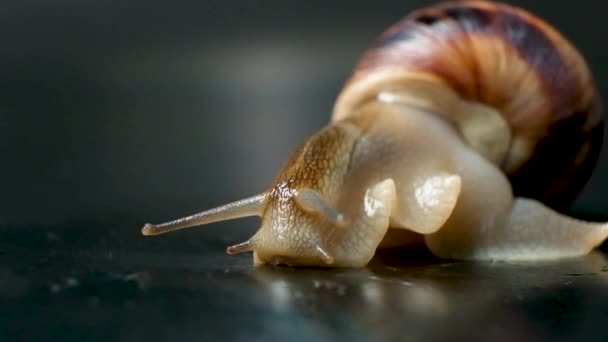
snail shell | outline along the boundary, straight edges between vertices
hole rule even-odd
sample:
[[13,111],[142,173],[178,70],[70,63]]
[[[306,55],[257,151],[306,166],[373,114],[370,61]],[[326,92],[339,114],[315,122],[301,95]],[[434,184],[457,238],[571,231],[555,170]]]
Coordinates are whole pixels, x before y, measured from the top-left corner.
[[[597,162],[603,138],[603,121],[598,93],[586,62],[568,40],[541,19],[525,11],[503,4],[480,1],[446,3],[416,11],[390,28],[380,36],[375,46],[366,53],[339,97],[334,110],[333,121],[341,120],[385,90],[403,94],[407,101],[444,116],[456,123],[465,134],[469,121],[458,114],[470,109],[470,103],[487,105],[482,111],[497,111],[508,123],[511,134],[508,150],[495,161],[509,177],[516,196],[534,198],[554,208],[563,209],[573,201],[588,180]],[[479,151],[484,147],[473,144]],[[465,108],[460,112],[453,108]]]
[[583,255],[608,237],[608,224],[584,222],[560,214],[549,208],[560,209],[570,204],[589,178],[597,161],[603,137],[603,122],[596,88],[584,59],[566,39],[541,19],[514,7],[482,1],[448,2],[414,12],[386,31],[366,54],[338,97],[330,124],[307,140],[287,162],[269,189],[261,194],[187,217],[158,225],[146,224],[142,230],[143,235],[155,235],[187,227],[247,216],[262,216],[262,226],[251,239],[226,249],[229,255],[252,250],[255,263],[285,264],[307,266],[365,266],[380,246],[422,244],[439,257],[470,259],[548,259]]

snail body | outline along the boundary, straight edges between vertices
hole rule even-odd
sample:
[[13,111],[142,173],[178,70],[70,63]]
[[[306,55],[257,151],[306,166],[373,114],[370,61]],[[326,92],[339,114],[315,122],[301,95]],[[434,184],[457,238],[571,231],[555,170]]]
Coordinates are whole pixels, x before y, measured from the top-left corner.
[[435,255],[446,258],[520,260],[561,258],[586,254],[608,236],[608,224],[579,221],[555,212],[571,203],[591,175],[602,143],[603,125],[595,85],[583,58],[565,38],[543,21],[522,10],[507,5],[478,1],[450,2],[414,12],[386,31],[365,55],[336,102],[331,123],[312,136],[289,159],[267,192],[165,224],[143,226],[143,235],[155,235],[182,228],[234,218],[257,215],[262,217],[261,227],[251,239],[226,249],[231,254],[252,250],[255,264],[284,264],[306,266],[365,267],[378,247],[423,244]]

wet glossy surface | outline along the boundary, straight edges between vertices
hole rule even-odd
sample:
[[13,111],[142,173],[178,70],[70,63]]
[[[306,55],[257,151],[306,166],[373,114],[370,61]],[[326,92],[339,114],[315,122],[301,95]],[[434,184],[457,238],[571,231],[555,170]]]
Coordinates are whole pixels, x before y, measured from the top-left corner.
[[[224,340],[363,340],[375,337],[396,337],[401,340],[444,339],[464,336],[503,339],[599,340],[608,334],[608,295],[602,254],[556,263],[520,265],[451,262],[428,259],[385,263],[377,259],[372,268],[357,270],[307,270],[251,268],[249,255],[225,256],[224,247],[250,238],[260,222],[245,219],[152,238],[140,237],[139,231],[144,222],[162,222],[258,193],[270,185],[278,170],[298,145],[328,122],[335,99],[359,59],[378,34],[411,10],[429,5],[435,0],[337,1],[224,0],[220,1],[5,1],[1,2],[0,16],[5,34],[0,69],[0,154],[2,158],[0,190],[0,342],[19,340],[89,341]],[[608,66],[605,47],[608,25],[588,25],[606,20],[601,1],[541,0],[512,0],[555,25],[581,49],[591,65],[601,93],[608,94]],[[598,170],[575,206],[608,214],[608,149],[604,149]]]
[[[222,252],[226,242],[249,232],[239,231],[222,234],[222,228],[193,232],[179,238],[140,238],[135,234],[116,244],[110,229],[105,237],[77,235],[76,227],[65,230],[33,231],[27,239],[21,234],[5,233],[0,246],[0,333],[9,340],[36,339],[71,340],[216,340],[220,339],[256,341],[281,340],[369,340],[373,338],[416,340],[445,340],[460,337],[505,340],[518,339],[599,340],[608,336],[608,262],[604,253],[599,251],[583,258],[543,263],[480,263],[437,260],[427,255],[390,251],[378,255],[367,269],[340,270],[251,267],[249,255],[227,256]],[[184,245],[184,236],[191,242]]]

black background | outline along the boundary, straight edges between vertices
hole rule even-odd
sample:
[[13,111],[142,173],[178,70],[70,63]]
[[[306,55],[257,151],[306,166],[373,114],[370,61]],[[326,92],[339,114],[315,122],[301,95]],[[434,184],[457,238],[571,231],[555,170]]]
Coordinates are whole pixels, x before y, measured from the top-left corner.
[[[366,268],[349,270],[252,267],[250,254],[227,256],[223,248],[252,236],[259,223],[253,218],[226,222],[149,239],[140,235],[141,224],[171,219],[264,191],[294,147],[328,122],[333,102],[362,52],[373,43],[374,37],[411,10],[433,2],[418,0],[363,1],[205,0],[191,1],[97,0],[3,0],[0,9],[0,340],[114,341],[201,340],[291,341],[446,340],[606,340],[608,284],[607,244],[585,257],[533,263],[470,262],[438,260],[418,251],[399,250],[377,255]],[[603,2],[595,0],[524,0],[511,3],[523,5],[559,28],[586,55],[602,93],[608,93],[607,28]],[[607,220],[608,158],[605,148],[598,170],[573,210],[582,216]]]
[[[31,0],[27,1],[3,1],[0,5],[0,208],[0,226],[14,229],[82,222],[125,220],[138,223],[163,221],[264,191],[294,147],[328,121],[333,102],[359,57],[376,35],[414,8],[434,3],[430,1],[279,1],[275,0],[253,1],[53,1]],[[605,12],[600,1],[511,1],[527,8],[559,28],[586,55],[602,94],[608,92]],[[603,199],[608,189],[608,160],[605,150],[600,165],[574,209],[587,212],[608,213],[608,203]],[[133,226],[128,235],[139,234],[139,226]],[[97,229],[84,225],[78,229]]]

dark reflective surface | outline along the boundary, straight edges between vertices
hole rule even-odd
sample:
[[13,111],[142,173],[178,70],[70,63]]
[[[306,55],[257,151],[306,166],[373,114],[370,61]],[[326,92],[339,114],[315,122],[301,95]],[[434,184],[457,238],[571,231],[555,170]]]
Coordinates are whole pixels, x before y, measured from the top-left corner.
[[[375,338],[406,340],[453,339],[461,337],[501,340],[600,340],[608,335],[608,288],[602,251],[580,259],[546,263],[518,264],[453,262],[392,252],[381,255],[365,270],[253,268],[247,255],[232,257],[223,254],[226,246],[249,238],[259,223],[248,218],[150,239],[139,236],[139,229],[144,222],[161,222],[252,195],[265,189],[294,148],[327,122],[335,99],[359,58],[378,34],[411,10],[437,2],[433,0],[322,0],[294,1],[266,0],[82,1],[6,0],[0,2],[0,62],[0,340],[108,341],[205,340],[368,340]],[[540,0],[515,0],[506,2],[525,6],[560,29],[586,55],[602,94],[608,94],[608,68],[605,39],[608,33],[602,1]],[[606,148],[594,177],[573,208],[583,217],[605,219],[608,212],[608,152]]]
[[87,240],[75,228],[51,233],[44,236],[31,235],[31,241],[40,241],[37,248],[25,247],[14,236],[0,246],[0,333],[9,340],[38,339],[67,340],[260,340],[368,340],[372,339],[445,340],[463,337],[503,340],[557,339],[561,340],[608,339],[608,260],[601,250],[582,258],[540,263],[481,263],[438,260],[422,252],[391,250],[380,253],[367,268],[335,270],[251,267],[249,255],[231,257],[222,253],[228,238],[218,229],[192,234],[191,244],[181,245],[180,239],[165,238],[148,240],[135,251],[106,248],[102,239]]

